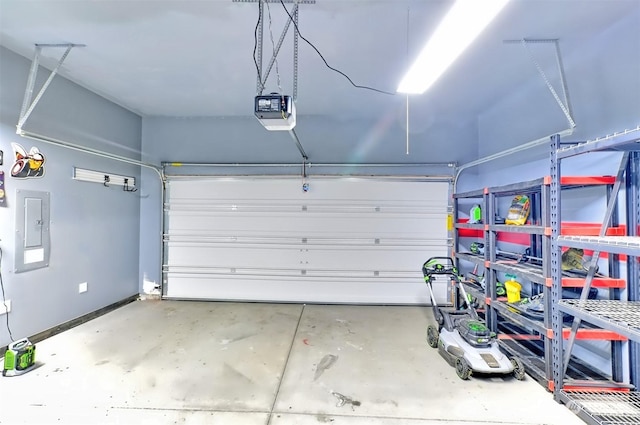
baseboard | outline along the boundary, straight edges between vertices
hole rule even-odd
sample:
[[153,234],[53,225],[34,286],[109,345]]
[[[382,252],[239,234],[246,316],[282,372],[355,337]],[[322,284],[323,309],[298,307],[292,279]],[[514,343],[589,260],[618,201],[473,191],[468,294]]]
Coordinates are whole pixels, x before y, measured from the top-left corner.
[[[33,343],[36,343],[68,330],[94,319],[139,299],[140,295],[136,294],[92,312],[71,320],[28,337],[29,341]],[[0,347],[0,357],[4,356],[8,346]]]

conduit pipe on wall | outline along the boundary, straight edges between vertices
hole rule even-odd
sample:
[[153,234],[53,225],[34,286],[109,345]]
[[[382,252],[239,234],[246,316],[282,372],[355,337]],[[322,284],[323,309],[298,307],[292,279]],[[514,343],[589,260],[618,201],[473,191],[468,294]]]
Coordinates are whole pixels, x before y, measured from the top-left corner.
[[499,152],[459,166],[456,170],[453,185],[453,190],[455,194],[457,191],[457,185],[460,174],[465,170],[494,160],[536,147],[541,145],[550,143],[551,136],[557,134],[561,137],[565,137],[573,134],[575,128],[568,128],[568,129],[528,142],[522,145]]
[[[520,43],[525,49],[529,57],[565,116],[569,125],[569,128],[558,133],[552,133],[563,137],[571,135],[576,127],[566,81],[564,67],[560,51],[558,39],[523,39],[519,40],[504,40],[504,43]],[[564,104],[550,82],[547,76],[540,65],[531,52],[528,46],[528,44],[549,43],[554,44],[557,65],[560,78],[562,91],[564,99]],[[551,135],[549,135],[524,144],[462,165],[457,168],[453,184],[454,194],[457,190],[457,184],[460,174],[466,169],[500,158],[532,148],[550,142]]]
[[158,175],[161,181],[164,181],[162,170],[160,167],[137,160],[113,154],[90,148],[84,147],[71,143],[39,134],[29,132],[21,129],[17,134],[23,137],[49,144],[101,157],[138,166],[148,168],[154,170]]
[[[411,167],[442,167],[455,168],[456,163],[368,163],[314,163],[306,162],[307,167],[324,167],[328,168],[333,167],[373,167],[396,167],[400,168]],[[167,162],[162,165],[178,167],[184,166],[191,167],[216,167],[220,168],[227,167],[231,168],[236,167],[279,167],[283,168],[292,167],[300,167],[300,163],[211,163]]]

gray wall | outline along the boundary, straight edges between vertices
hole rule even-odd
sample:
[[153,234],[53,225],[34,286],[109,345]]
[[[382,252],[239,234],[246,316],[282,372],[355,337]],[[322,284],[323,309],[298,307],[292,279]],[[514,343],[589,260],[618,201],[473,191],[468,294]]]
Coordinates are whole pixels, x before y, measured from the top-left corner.
[[[13,337],[19,338],[40,332],[138,293],[138,278],[140,203],[139,193],[126,193],[115,187],[106,188],[99,184],[71,180],[73,166],[95,170],[139,177],[139,167],[117,162],[17,136],[15,132],[31,61],[0,47],[0,148],[4,153],[4,163],[0,168],[5,174],[6,204],[0,208],[0,245],[3,253],[1,269],[7,299],[12,300],[12,311],[9,316]],[[27,130],[108,152],[139,159],[141,139],[141,118],[62,78],[57,75],[25,126]],[[51,255],[48,267],[21,273],[14,273],[15,216],[19,206],[15,203],[17,190],[47,191],[51,198]],[[11,142],[20,143],[27,151],[35,145],[45,156],[45,174],[42,178],[26,179],[11,178],[10,173],[14,160]],[[0,316],[0,347],[11,341],[5,325],[5,316]],[[40,88],[49,71],[41,70],[36,87]],[[88,282],[88,293],[78,294],[78,284]]]
[[[563,139],[573,141],[591,139],[640,125],[640,12],[636,11],[576,51],[562,52],[566,74],[566,79],[577,126],[572,135]],[[569,126],[562,112],[539,75],[535,74],[535,79],[525,86],[485,112],[478,118],[479,148],[480,156],[486,156],[567,129]],[[549,144],[545,145],[463,172],[460,179],[460,186],[463,190],[490,185],[501,184],[539,177],[548,174]],[[587,158],[575,162],[575,169],[580,170],[600,163],[602,159]],[[561,94],[560,80],[556,77],[552,82],[557,92]],[[479,180],[470,171],[480,172],[483,179]],[[553,46],[548,44],[546,53],[553,52]],[[613,156],[613,167],[615,172],[617,156]],[[545,69],[546,74],[553,75],[554,70]]]
[[[640,12],[636,12],[612,27],[578,51],[564,53],[566,75],[577,125],[573,135],[562,138],[567,141],[587,140],[640,125]],[[479,117],[479,151],[485,156],[568,128],[567,121],[539,76],[535,81],[508,97]],[[549,142],[541,146],[469,169],[461,174],[457,190],[462,191],[538,178],[550,174]],[[564,221],[581,221],[601,223],[606,205],[603,190],[589,189],[562,193],[562,216]],[[620,152],[601,152],[567,159],[562,162],[562,175],[615,175],[620,163]],[[610,373],[609,342],[580,341],[573,353],[606,373]],[[554,80],[555,89],[560,90],[559,80]],[[607,263],[601,260],[601,267]]]

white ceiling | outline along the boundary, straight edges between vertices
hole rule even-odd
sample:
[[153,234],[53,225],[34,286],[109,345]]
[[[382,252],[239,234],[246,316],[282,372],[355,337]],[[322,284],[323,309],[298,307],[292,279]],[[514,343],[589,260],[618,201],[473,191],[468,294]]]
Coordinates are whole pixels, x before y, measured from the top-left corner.
[[[60,72],[63,76],[143,116],[253,116],[253,97],[256,93],[256,69],[253,61],[254,35],[258,14],[258,3],[223,0],[0,0],[0,44],[28,58],[32,58],[35,43],[81,43],[87,46],[73,49]],[[563,54],[568,56],[588,45],[589,41],[640,7],[639,0],[512,0],[494,22],[441,79],[423,95],[411,98],[411,111],[419,117],[438,116],[442,119],[459,122],[475,121],[480,112],[492,106],[518,87],[540,77],[523,47],[518,44],[504,44],[503,40],[529,38],[559,39]],[[330,65],[348,74],[355,83],[394,92],[405,69],[451,4],[451,0],[316,0],[315,4],[300,4],[299,32],[320,50]],[[405,99],[399,95],[391,96],[353,87],[340,75],[328,69],[310,46],[300,39],[297,108],[299,116],[310,115],[332,116],[341,119],[378,117],[393,110],[402,116]],[[271,15],[273,37],[277,43],[287,18],[280,2],[272,2],[265,11],[264,64],[270,59],[272,53],[267,10]],[[279,73],[283,92],[292,93],[292,25],[279,56]],[[532,46],[542,66],[553,72],[556,63],[551,46]],[[43,52],[45,64],[54,65],[64,50],[47,48]],[[279,92],[275,68],[267,82],[266,92]]]

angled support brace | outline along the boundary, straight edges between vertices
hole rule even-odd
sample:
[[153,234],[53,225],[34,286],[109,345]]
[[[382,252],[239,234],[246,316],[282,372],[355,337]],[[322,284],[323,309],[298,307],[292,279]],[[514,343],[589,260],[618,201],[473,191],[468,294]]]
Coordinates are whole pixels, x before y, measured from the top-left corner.
[[[261,95],[265,87],[266,82],[276,60],[279,52],[283,43],[290,26],[292,19],[288,16],[285,26],[278,42],[274,49],[274,51],[261,82],[258,91]],[[294,30],[294,51],[294,60],[297,65],[297,49],[295,48],[297,44],[297,31]],[[298,5],[296,2],[292,13],[294,17],[297,17],[298,9]],[[297,78],[297,72],[296,65],[294,65],[294,78]],[[295,83],[294,85],[294,91],[295,89]],[[262,47],[260,50],[262,51]],[[295,101],[295,95],[294,98]]]
[[[505,40],[504,43],[511,44],[519,43],[525,48],[530,59],[536,68],[560,108],[564,114],[569,124],[570,128],[575,128],[576,124],[573,118],[573,113],[570,101],[568,89],[565,76],[564,68],[560,52],[558,39],[528,39],[524,38],[520,40]],[[557,64],[561,83],[564,102],[560,97],[546,75],[539,63],[535,58],[529,48],[529,44],[554,44]]]
[[[62,65],[73,47],[85,47],[81,44],[36,44],[36,48],[29,75],[17,128],[16,133],[21,134],[24,125]],[[52,71],[33,101],[31,101],[39,66],[39,61],[41,52],[43,47],[67,47],[55,68]]]
[[[608,203],[606,212],[602,222],[603,223],[599,232],[600,237],[605,236],[614,210],[617,204],[617,198],[621,188],[629,159],[629,152],[625,152],[622,157],[615,181]],[[565,349],[563,365],[564,369],[562,374],[566,375],[568,366],[578,330],[581,324],[581,319],[574,316],[570,334]],[[581,292],[580,301],[583,302],[587,299],[594,277],[600,251],[594,251],[590,261],[584,286]]]
[[235,3],[258,3],[259,11],[259,20],[255,30],[256,42],[255,56],[257,69],[258,73],[256,81],[256,89],[258,96],[263,93],[267,79],[276,60],[292,21],[296,28],[293,32],[293,40],[294,44],[293,49],[294,53],[293,64],[293,92],[292,96],[295,101],[297,98],[298,48],[298,33],[297,29],[299,12],[298,8],[299,4],[315,4],[315,0],[282,0],[282,3],[293,3],[294,7],[291,12],[287,12],[289,16],[279,40],[274,49],[273,54],[263,78],[262,71],[264,32],[264,10],[263,3],[280,3],[280,0],[231,0]]

